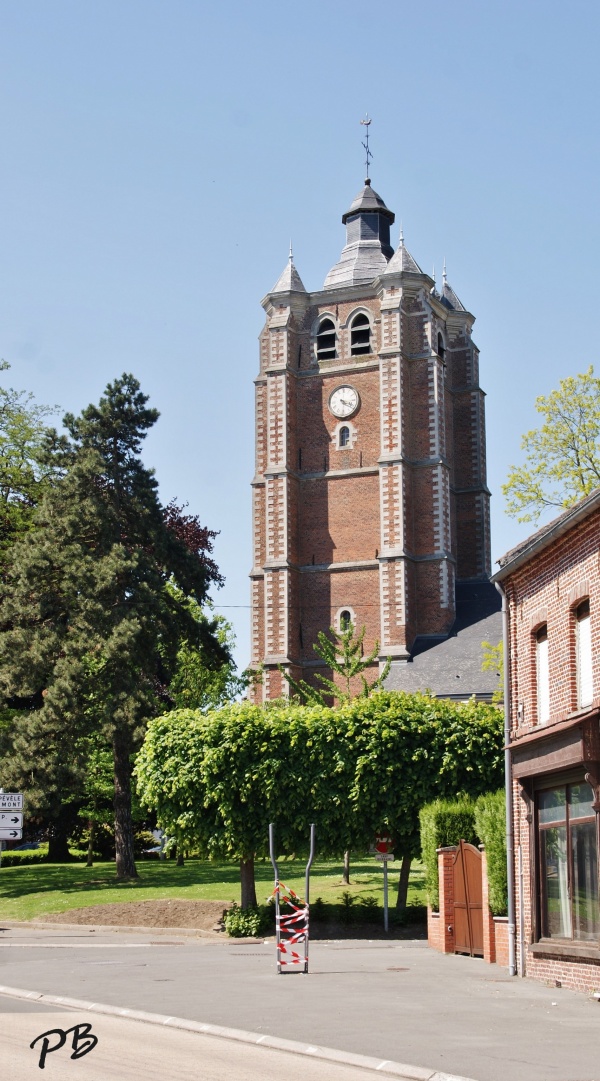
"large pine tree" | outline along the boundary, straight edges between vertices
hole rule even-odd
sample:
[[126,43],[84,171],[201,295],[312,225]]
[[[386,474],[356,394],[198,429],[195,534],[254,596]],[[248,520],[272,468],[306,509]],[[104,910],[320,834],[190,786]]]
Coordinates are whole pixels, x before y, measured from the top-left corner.
[[[0,598],[0,676],[6,696],[42,696],[35,727],[40,755],[47,755],[46,733],[64,760],[65,747],[89,729],[90,722],[100,727],[113,748],[116,864],[119,878],[135,877],[131,807],[131,757],[139,744],[147,720],[164,706],[182,640],[199,645],[208,664],[217,667],[229,659],[213,624],[193,619],[187,597],[201,604],[211,583],[221,582],[218,570],[210,556],[213,534],[173,504],[163,508],[158,498],[156,480],[140,459],[141,442],[158,417],[133,375],[125,375],[108,386],[98,406],[91,405],[78,416],[67,414],[63,420],[68,435],[58,440],[54,432],[48,442],[48,454],[62,474],[45,495],[34,517],[34,528],[15,544]],[[53,769],[45,768],[60,785],[59,761],[55,757]]]

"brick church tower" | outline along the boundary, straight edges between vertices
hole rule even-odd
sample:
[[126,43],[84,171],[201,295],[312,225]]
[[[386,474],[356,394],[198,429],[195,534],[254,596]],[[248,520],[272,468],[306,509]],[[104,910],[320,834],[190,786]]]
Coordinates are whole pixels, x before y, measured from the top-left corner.
[[277,665],[310,682],[320,663],[312,647],[318,632],[351,620],[356,627],[366,626],[365,649],[379,641],[381,662],[391,656],[396,686],[403,686],[398,670],[409,670],[416,642],[441,642],[453,633],[459,584],[486,584],[490,571],[489,492],[486,485],[484,395],[479,386],[478,351],[470,336],[474,320],[444,278],[441,294],[408,252],[401,237],[395,253],[389,241],[394,215],[368,181],[343,217],[347,242],[320,291],[307,292],[291,257],[278,282],[262,301],[267,320],[260,337],[260,371],[256,381],[256,468],[253,483],[252,666],[264,665],[264,678],[253,694],[258,702],[287,693]]

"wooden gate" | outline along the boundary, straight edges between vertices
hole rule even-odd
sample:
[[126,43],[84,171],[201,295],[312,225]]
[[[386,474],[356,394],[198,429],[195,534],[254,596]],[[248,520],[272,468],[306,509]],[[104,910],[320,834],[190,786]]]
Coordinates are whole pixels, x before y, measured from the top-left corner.
[[473,845],[461,840],[456,850],[453,866],[455,952],[477,956],[483,956],[482,872],[481,854]]

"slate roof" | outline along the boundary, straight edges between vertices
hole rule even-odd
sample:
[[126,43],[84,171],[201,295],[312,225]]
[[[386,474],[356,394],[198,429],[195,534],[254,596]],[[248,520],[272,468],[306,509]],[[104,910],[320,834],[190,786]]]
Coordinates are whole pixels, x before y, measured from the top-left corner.
[[386,205],[383,199],[371,186],[371,182],[368,177],[361,192],[355,197],[349,209],[342,217],[342,222],[346,224],[347,219],[351,216],[359,212],[379,212],[388,218],[392,224],[395,219],[395,215]]
[[466,310],[464,306],[450,285],[445,280],[444,282],[442,290],[441,302],[447,307],[453,310],[462,311]]
[[295,267],[291,254],[285,268],[271,292],[271,294],[281,293],[294,291],[299,292],[306,292],[305,288],[299,275]]
[[422,274],[423,272],[405,246],[403,237],[401,234],[398,248],[387,265],[385,273],[411,272],[410,273]]
[[508,574],[571,528],[593,511],[600,507],[600,486],[585,497],[503,555],[497,562],[500,568],[493,577],[493,581],[500,580]]
[[490,699],[499,682],[499,675],[493,671],[482,671],[483,651],[481,644],[484,640],[496,646],[502,637],[501,597],[490,580],[474,583],[464,583],[456,585],[456,599],[457,611],[455,623],[447,638],[417,638],[409,661],[394,661],[386,681],[386,689],[412,692],[430,690],[436,697],[465,699],[474,695],[482,700]]

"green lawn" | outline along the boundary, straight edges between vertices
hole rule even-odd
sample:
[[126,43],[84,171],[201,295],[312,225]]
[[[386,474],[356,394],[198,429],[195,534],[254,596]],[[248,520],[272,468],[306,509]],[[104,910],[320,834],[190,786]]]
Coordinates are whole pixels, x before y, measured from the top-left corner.
[[[139,882],[118,884],[113,863],[99,863],[89,869],[84,864],[48,864],[0,868],[0,918],[29,920],[47,914],[97,904],[163,898],[206,899],[240,902],[239,866],[232,862],[205,861],[189,859],[183,868],[178,868],[174,861],[138,861]],[[351,886],[341,884],[341,862],[316,861],[311,871],[311,901],[321,897],[326,904],[338,903],[346,890],[358,898],[372,896],[382,905],[383,872],[373,857],[362,857],[351,864]],[[279,860],[280,875],[285,884],[304,895],[304,860]],[[273,874],[270,862],[261,861],[256,864],[257,897],[262,904],[273,890]],[[409,889],[409,903],[425,904],[424,872],[420,863],[414,862]],[[395,904],[399,867],[389,873],[390,907]]]

